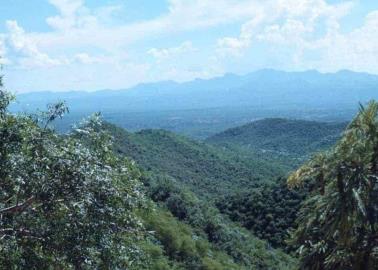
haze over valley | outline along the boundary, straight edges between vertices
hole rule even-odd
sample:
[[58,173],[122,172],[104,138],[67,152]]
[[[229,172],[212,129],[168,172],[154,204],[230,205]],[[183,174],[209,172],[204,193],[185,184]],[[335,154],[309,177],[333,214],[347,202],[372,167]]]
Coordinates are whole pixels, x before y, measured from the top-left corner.
[[320,73],[316,71],[296,72],[288,72],[272,70],[261,70],[241,76],[230,74],[207,80],[198,79],[184,83],[178,83],[171,81],[137,85],[133,88],[121,90],[104,90],[92,92],[35,92],[17,95],[17,103],[12,105],[11,109],[19,112],[32,112],[45,109],[47,104],[64,100],[70,108],[70,113],[63,121],[58,123],[58,130],[67,131],[70,126],[82,118],[96,112],[101,112],[106,120],[132,131],[150,128],[160,128],[203,139],[226,128],[235,127],[259,119],[275,117],[323,121],[349,121],[357,111],[359,103],[363,104],[378,97],[376,86],[378,82],[378,76],[365,73],[358,73],[344,70],[336,73]]

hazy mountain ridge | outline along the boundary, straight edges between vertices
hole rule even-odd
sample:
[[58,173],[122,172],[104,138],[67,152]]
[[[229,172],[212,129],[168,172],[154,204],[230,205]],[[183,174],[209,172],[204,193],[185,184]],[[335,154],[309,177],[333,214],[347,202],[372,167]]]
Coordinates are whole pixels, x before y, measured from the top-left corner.
[[[245,75],[227,74],[221,77],[205,80],[199,79],[188,82],[178,83],[171,81],[141,84],[131,88],[122,90],[105,90],[93,92],[41,92],[22,94],[18,95],[19,104],[13,107],[15,110],[26,109],[34,109],[38,107],[44,107],[46,102],[52,102],[59,99],[64,99],[73,110],[88,111],[112,111],[116,110],[129,111],[139,111],[196,109],[236,106],[262,106],[273,105],[302,107],[303,105],[317,107],[337,105],[350,105],[354,106],[359,102],[365,102],[373,98],[378,98],[378,93],[376,89],[378,85],[378,76],[365,73],[359,73],[348,71],[342,71],[335,73],[320,73],[316,71],[294,72],[288,72],[272,70],[261,70]],[[40,98],[42,95],[44,99],[43,103]]]
[[358,103],[364,103],[371,99],[378,98],[378,76],[348,71],[341,71],[337,73],[322,74],[316,71],[296,72],[287,72],[272,70],[261,70],[245,75],[225,74],[224,76],[206,80],[200,79],[183,83],[168,81],[141,84],[126,90],[105,90],[94,92],[47,92],[20,94],[16,103],[11,105],[12,111],[33,112],[38,108],[44,110],[47,103],[53,103],[59,100],[65,100],[70,108],[70,114],[56,124],[59,131],[65,132],[76,122],[94,112],[101,112],[105,120],[131,131],[137,131],[143,129],[163,129],[197,138],[203,139],[229,128],[235,127],[259,119],[279,117],[321,121],[349,121],[357,111]]

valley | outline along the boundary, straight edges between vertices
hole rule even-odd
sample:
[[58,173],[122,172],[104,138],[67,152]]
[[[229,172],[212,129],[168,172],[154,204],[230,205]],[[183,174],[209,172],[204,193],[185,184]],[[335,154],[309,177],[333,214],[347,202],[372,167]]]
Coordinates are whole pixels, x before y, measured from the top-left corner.
[[[288,189],[285,182],[288,174],[317,151],[325,150],[333,146],[346,127],[346,123],[326,123],[300,120],[264,119],[219,133],[203,141],[199,141],[167,131],[150,129],[132,133],[109,123],[104,126],[114,139],[114,151],[120,155],[130,157],[142,171],[142,177],[147,193],[156,204],[170,213],[179,222],[198,232],[213,245],[238,262],[240,256],[247,257],[251,249],[256,249],[257,239],[253,240],[255,236],[266,241],[268,245],[288,251],[292,250],[284,243],[288,236],[288,230],[292,229],[301,204],[308,193],[307,188],[297,191]],[[271,147],[273,149],[285,149],[285,156],[277,153],[260,151]],[[290,266],[281,265],[278,269],[294,267],[294,260]],[[253,260],[242,263],[248,266],[257,263]],[[240,249],[234,248],[240,244]],[[163,249],[169,247],[163,245]],[[161,237],[158,232],[157,237]]]

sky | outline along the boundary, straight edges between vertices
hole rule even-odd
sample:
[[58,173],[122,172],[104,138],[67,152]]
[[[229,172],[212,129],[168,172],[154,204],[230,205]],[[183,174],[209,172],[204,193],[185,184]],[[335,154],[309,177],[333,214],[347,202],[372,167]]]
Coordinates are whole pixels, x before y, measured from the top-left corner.
[[71,91],[80,90],[91,91],[103,89],[123,89],[141,83],[169,80],[186,81],[198,78],[210,78],[228,73],[245,74],[256,70],[268,68],[291,71],[315,69],[324,72],[334,72],[345,69],[378,74],[378,0],[158,0],[0,0],[0,61],[7,89],[19,93],[34,91]]

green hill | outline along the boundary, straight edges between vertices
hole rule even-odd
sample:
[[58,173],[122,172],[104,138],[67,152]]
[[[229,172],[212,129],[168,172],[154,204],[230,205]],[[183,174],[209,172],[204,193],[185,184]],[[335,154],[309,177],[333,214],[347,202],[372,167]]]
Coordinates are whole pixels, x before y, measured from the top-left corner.
[[[346,126],[346,123],[326,123],[310,121],[273,118],[256,121],[240,127],[229,129],[207,139],[206,143],[233,153],[235,157],[248,161],[251,157],[265,160],[268,164],[282,168],[288,172],[297,167],[316,152],[329,148],[337,142]],[[256,188],[243,188],[227,194],[218,199],[216,205],[221,212],[251,231],[260,238],[268,240],[273,246],[286,248],[285,240],[288,232],[292,227],[301,203],[307,194],[306,190],[296,191],[289,190],[284,182],[275,180],[273,184],[261,185]]]
[[[197,141],[163,130],[144,130],[132,133],[108,123],[106,127],[114,138],[114,146],[117,153],[132,158],[142,169],[145,176],[144,182],[147,188],[150,198],[162,208],[168,210],[177,221],[185,223],[197,236],[209,241],[210,245],[224,253],[219,260],[229,257],[237,264],[247,268],[262,265],[271,269],[274,255],[281,257],[274,262],[280,264],[280,269],[296,263],[275,249],[268,253],[269,246],[291,250],[285,242],[297,216],[301,203],[307,195],[307,191],[290,191],[282,179],[291,170],[313,153],[330,147],[337,141],[346,126],[346,123],[327,123],[298,120],[274,119],[265,119],[219,133],[203,142]],[[260,253],[263,259],[259,260],[250,254]],[[158,232],[157,238],[162,237]]]
[[274,159],[280,159],[286,164],[296,164],[306,159],[315,152],[326,149],[333,145],[340,137],[347,124],[345,123],[333,123],[298,120],[292,120],[276,118],[270,118],[257,121],[238,127],[229,129],[223,132],[216,134],[205,141],[213,145],[236,149],[245,153],[254,153],[264,157],[271,157]]
[[[282,172],[264,161],[256,161],[255,166],[250,166],[251,162],[234,161],[231,153],[227,153],[212,146],[199,142],[162,130],[145,130],[134,134],[110,124],[106,124],[106,128],[112,135],[114,139],[114,149],[118,154],[132,158],[142,170],[147,194],[158,206],[158,210],[153,216],[149,214],[144,217],[148,230],[155,231],[165,257],[158,256],[158,260],[167,260],[183,265],[184,269],[197,269],[199,259],[203,267],[198,269],[223,269],[220,265],[230,264],[224,269],[293,269],[297,261],[283,252],[272,248],[269,243],[258,238],[241,226],[234,223],[215,207],[215,201],[223,195],[231,194],[243,188],[250,189],[271,181]],[[207,253],[214,254],[209,257],[198,257],[200,247],[195,245],[204,245]],[[204,267],[209,264],[208,268]]]
[[197,195],[203,197],[217,197],[225,194],[242,187],[247,188],[255,187],[263,182],[274,180],[278,176],[286,172],[285,168],[251,156],[246,160],[241,157],[235,157],[234,153],[229,151],[220,149],[202,142],[195,141],[168,131],[160,130],[145,130],[135,133],[131,133],[108,123],[107,127],[113,136],[115,141],[115,149],[118,153],[126,155],[133,159],[144,171],[149,173],[163,175],[171,177],[192,191]]

